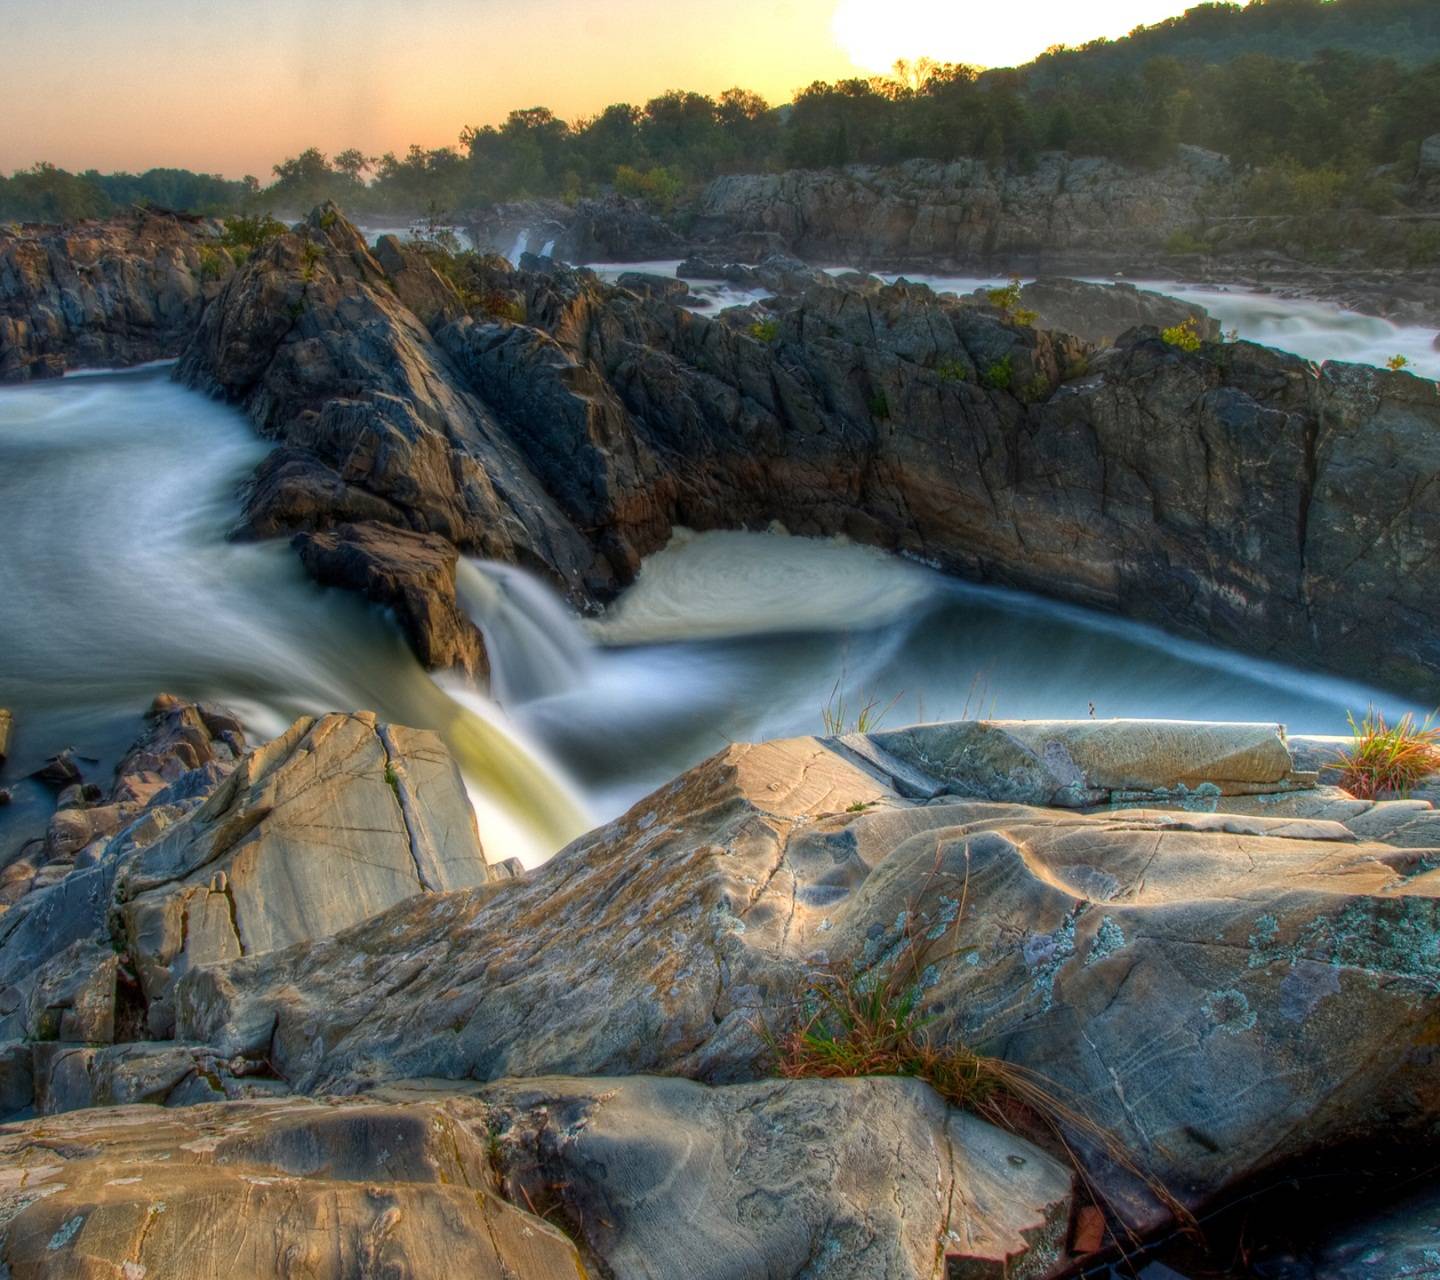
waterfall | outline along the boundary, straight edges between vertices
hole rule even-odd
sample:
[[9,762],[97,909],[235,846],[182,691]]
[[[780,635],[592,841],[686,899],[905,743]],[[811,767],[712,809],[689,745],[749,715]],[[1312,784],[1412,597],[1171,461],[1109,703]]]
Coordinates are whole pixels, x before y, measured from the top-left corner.
[[549,587],[512,565],[461,559],[457,567],[457,589],[462,607],[485,635],[492,666],[491,686],[500,704],[510,706],[569,691],[582,681],[592,664],[593,646],[575,615]]
[[553,258],[556,242],[553,238],[545,242],[541,250],[540,256],[543,258]]
[[518,266],[521,257],[528,249],[530,234],[529,229],[522,229],[518,233],[515,241],[507,256],[513,266]]

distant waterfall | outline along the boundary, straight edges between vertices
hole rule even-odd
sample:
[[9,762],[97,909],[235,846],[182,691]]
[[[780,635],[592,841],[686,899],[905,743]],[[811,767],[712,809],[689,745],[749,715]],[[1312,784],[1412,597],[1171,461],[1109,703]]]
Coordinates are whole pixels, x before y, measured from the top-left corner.
[[529,229],[521,229],[512,247],[507,256],[513,267],[518,265],[522,256],[528,249],[530,234]]

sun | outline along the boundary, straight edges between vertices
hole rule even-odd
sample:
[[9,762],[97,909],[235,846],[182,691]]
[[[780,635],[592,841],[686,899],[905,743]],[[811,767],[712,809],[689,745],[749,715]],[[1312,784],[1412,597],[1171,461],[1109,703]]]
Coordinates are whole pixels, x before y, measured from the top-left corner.
[[888,72],[897,60],[927,57],[940,62],[963,62],[981,66],[1014,66],[1028,61],[1054,44],[1077,44],[1102,36],[1124,35],[1137,26],[1178,14],[1188,7],[1188,0],[1096,0],[1079,6],[1072,0],[1012,0],[1004,5],[991,0],[839,0],[831,24],[835,42],[857,67],[879,73]]

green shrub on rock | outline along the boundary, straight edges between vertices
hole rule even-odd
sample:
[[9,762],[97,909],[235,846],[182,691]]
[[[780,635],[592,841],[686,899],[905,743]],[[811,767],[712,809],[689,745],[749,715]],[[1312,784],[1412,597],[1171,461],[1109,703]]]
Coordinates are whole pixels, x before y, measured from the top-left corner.
[[995,390],[1010,390],[1013,380],[1013,364],[1011,355],[1006,355],[1003,359],[993,362],[984,370],[981,376],[981,381],[987,388]]
[[1195,352],[1201,348],[1202,341],[1197,320],[1193,315],[1179,324],[1163,329],[1161,336],[1165,343],[1182,351]]

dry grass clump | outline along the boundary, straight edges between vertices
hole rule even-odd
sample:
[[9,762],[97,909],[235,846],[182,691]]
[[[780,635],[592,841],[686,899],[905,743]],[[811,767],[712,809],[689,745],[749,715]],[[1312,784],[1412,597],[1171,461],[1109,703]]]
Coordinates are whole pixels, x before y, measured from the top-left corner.
[[[786,1079],[903,1076],[924,1080],[950,1105],[972,1112],[1002,1128],[1051,1145],[1067,1159],[1092,1200],[1104,1204],[1071,1142],[1079,1140],[1146,1185],[1188,1235],[1197,1231],[1194,1218],[1156,1177],[1137,1166],[1121,1141],[1062,1097],[1058,1086],[1036,1072],[979,1051],[955,1039],[931,1035],[932,1016],[921,1011],[922,995],[937,967],[970,954],[975,948],[959,942],[968,893],[968,874],[960,885],[954,921],[940,931],[924,922],[912,902],[899,943],[879,964],[866,968],[831,966],[815,972],[799,1003],[799,1017],[786,1029],[758,1028],[774,1053],[776,1073]],[[937,845],[935,864],[917,899],[923,902],[940,881],[956,879],[940,871],[941,854]],[[1125,1246],[1111,1236],[1123,1256]]]
[[1418,722],[1409,712],[1393,725],[1388,724],[1384,715],[1372,706],[1363,719],[1357,722],[1353,714],[1347,714],[1353,742],[1338,752],[1342,787],[1358,798],[1373,799],[1384,792],[1404,795],[1427,778],[1440,772],[1440,726],[1435,725],[1435,713]]

